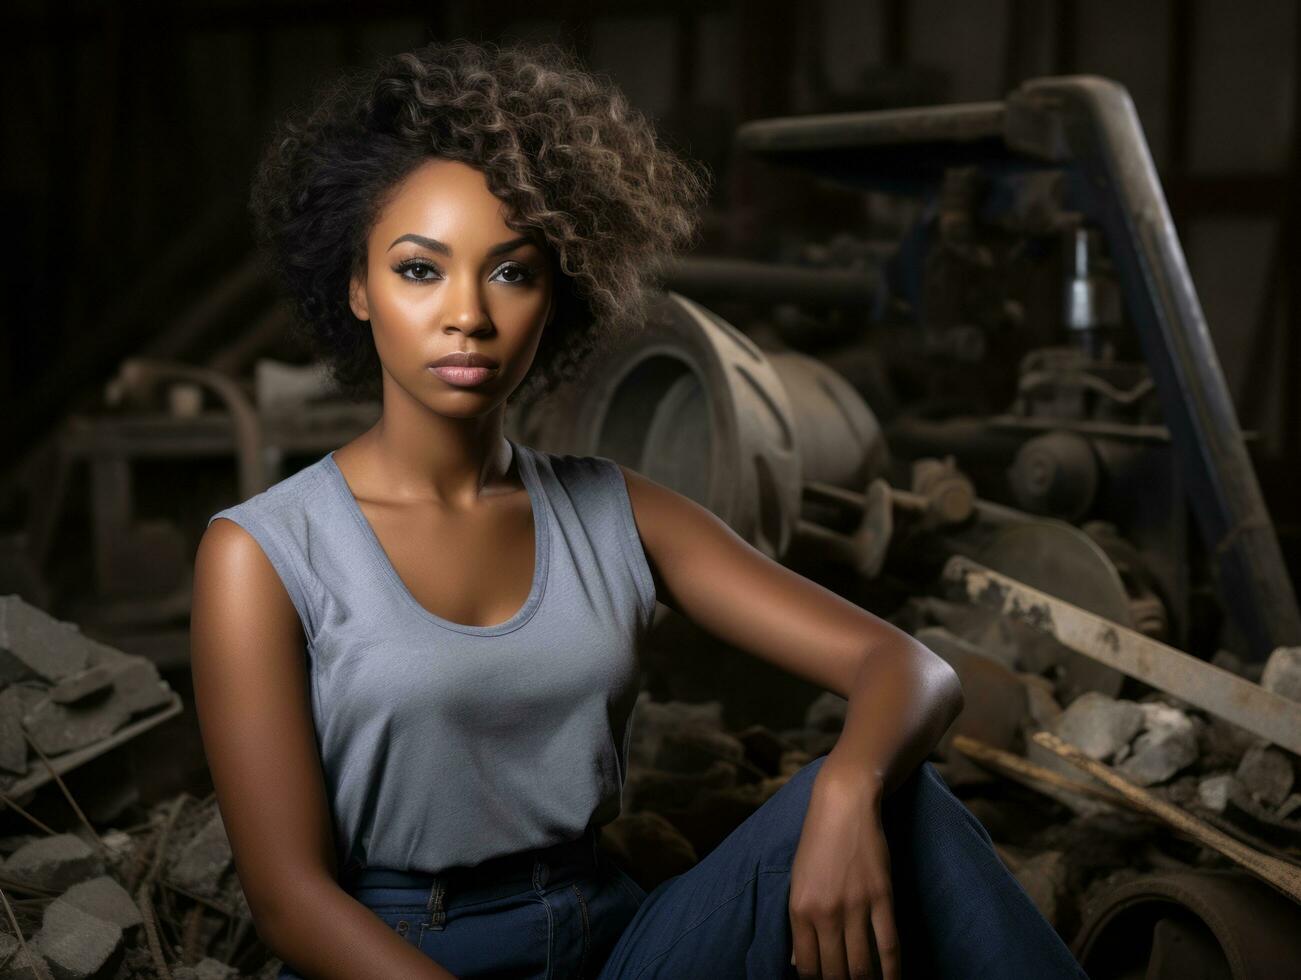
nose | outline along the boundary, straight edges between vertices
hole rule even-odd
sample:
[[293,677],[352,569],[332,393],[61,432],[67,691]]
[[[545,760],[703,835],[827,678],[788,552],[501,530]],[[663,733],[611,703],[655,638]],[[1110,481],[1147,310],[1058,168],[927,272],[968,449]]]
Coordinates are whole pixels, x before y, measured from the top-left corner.
[[466,333],[475,333],[491,325],[479,286],[474,275],[452,276],[444,290],[445,304],[441,312],[441,316],[444,330],[454,329]]

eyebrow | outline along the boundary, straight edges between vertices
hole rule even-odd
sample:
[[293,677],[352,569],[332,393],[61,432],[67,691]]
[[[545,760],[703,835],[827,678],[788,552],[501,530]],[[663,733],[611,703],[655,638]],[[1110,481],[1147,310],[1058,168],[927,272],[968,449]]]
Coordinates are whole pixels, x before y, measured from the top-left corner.
[[[390,250],[399,243],[406,241],[411,241],[426,248],[450,257],[453,253],[449,245],[435,239],[413,233],[409,233],[398,237],[389,247]],[[492,257],[507,252],[525,244],[531,244],[532,240],[526,236],[521,236],[514,239],[497,244],[490,248],[487,254]]]

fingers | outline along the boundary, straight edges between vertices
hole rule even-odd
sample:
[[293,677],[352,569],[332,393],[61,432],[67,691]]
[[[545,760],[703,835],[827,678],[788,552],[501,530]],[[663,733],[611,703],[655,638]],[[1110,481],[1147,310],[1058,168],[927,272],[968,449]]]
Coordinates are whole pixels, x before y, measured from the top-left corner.
[[873,904],[871,918],[875,940],[876,952],[879,958],[881,980],[901,980],[901,962],[900,947],[893,912],[892,898],[888,895]]
[[873,969],[872,942],[869,934],[870,928],[869,909],[865,906],[861,911],[850,915],[847,920],[844,935],[844,942],[848,971],[847,976],[856,980],[860,978],[875,978],[879,975]]
[[820,975],[819,943],[816,931],[810,922],[792,915],[793,961],[799,980],[817,980]]
[[848,978],[848,971],[845,944],[845,931],[843,921],[835,918],[827,918],[818,928],[820,975],[824,980],[831,978]]

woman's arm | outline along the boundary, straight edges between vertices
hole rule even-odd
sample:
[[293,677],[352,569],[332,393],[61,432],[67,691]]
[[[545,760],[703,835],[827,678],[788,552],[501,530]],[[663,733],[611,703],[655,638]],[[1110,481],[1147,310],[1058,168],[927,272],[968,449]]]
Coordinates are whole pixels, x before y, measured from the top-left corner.
[[850,700],[845,729],[827,759],[833,771],[860,774],[887,791],[923,761],[962,708],[962,693],[955,673],[941,657],[906,633],[846,599],[778,563],[751,546],[706,507],[622,466],[638,529],[656,585],[657,598],[721,640]]
[[660,600],[724,641],[850,700],[845,728],[817,774],[791,874],[790,910],[795,962],[801,976],[899,976],[900,961],[893,911],[889,856],[880,815],[882,797],[922,762],[963,707],[958,676],[944,660],[903,631],[757,551],[707,508],[630,470],[623,469],[636,521]]
[[310,706],[302,626],[280,578],[252,536],[234,522],[215,520],[205,532],[196,556],[191,624],[191,659],[196,706],[203,743],[237,871],[259,935],[274,953],[311,980],[391,980],[395,978],[452,978],[337,884],[331,824]]

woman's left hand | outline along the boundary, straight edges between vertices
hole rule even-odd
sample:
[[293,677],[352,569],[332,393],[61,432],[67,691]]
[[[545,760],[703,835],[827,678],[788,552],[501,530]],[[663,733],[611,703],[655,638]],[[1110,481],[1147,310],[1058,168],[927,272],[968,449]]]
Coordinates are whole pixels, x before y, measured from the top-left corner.
[[894,917],[889,852],[881,820],[882,786],[867,772],[837,766],[829,755],[816,777],[792,867],[789,902],[794,951],[792,961],[800,978],[880,977],[884,980],[900,980],[900,953]]

